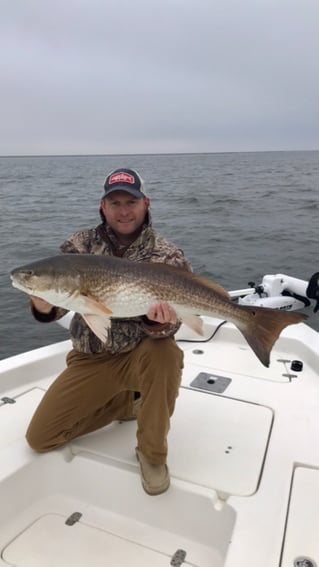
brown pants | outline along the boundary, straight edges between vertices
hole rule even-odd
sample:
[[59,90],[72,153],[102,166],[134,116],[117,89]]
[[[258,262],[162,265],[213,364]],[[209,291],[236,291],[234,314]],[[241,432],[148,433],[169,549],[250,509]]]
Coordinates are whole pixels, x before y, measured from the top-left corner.
[[132,352],[114,355],[107,353],[88,355],[79,353],[73,350],[67,355],[67,367],[52,384],[44,396],[33,417],[26,434],[27,441],[34,450],[41,452],[52,450],[79,436],[103,427],[113,421],[129,417],[132,413],[135,390],[140,392],[142,402],[138,414],[137,440],[139,449],[152,464],[165,464],[167,454],[167,438],[170,422],[170,417],[173,413],[181,379],[181,370],[183,366],[183,354],[172,338],[154,339],[145,338]]

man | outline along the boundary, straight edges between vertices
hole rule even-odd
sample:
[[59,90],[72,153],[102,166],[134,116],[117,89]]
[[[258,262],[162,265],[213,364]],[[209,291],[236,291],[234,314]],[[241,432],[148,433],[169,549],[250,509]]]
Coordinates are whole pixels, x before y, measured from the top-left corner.
[[[78,313],[72,319],[70,331],[73,348],[67,356],[67,367],[46,392],[30,423],[26,436],[28,442],[33,449],[40,452],[51,450],[64,444],[74,438],[105,426],[114,420],[137,418],[137,442],[136,455],[140,464],[143,489],[150,494],[160,494],[169,488],[169,474],[166,462],[167,456],[167,436],[180,384],[184,356],[175,343],[174,336],[180,325],[175,312],[163,301],[151,306],[146,316],[124,319],[113,319],[106,344],[101,343]],[[171,264],[182,269],[191,269],[182,252],[152,229],[150,213],[150,200],[145,194],[142,180],[136,171],[129,169],[120,169],[112,172],[107,176],[104,186],[104,194],[100,202],[100,213],[103,223],[93,229],[77,232],[61,245],[62,253],[87,253],[112,255],[140,262],[159,262]],[[33,317],[42,322],[49,322],[61,318],[67,311],[51,305],[38,297],[31,297],[30,301]]]

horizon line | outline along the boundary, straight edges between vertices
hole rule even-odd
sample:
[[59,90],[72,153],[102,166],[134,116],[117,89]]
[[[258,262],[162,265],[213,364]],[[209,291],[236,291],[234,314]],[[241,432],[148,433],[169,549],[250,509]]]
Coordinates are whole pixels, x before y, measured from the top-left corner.
[[128,153],[91,153],[93,154],[82,153],[50,154],[6,154],[0,155],[0,158],[33,158],[56,157],[105,157],[128,156],[158,156],[181,155],[200,155],[223,154],[255,153],[273,153],[312,152],[318,152],[319,149],[281,149],[277,150],[250,150],[206,151],[190,152],[156,152],[134,153],[136,152]]

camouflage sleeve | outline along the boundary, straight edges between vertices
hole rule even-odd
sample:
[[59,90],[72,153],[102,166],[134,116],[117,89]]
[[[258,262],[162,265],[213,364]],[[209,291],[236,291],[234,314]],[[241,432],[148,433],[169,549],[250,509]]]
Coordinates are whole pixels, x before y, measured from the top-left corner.
[[85,231],[80,231],[72,235],[66,240],[62,244],[60,247],[61,253],[89,253],[91,248],[90,244],[94,237],[92,234],[92,230],[87,230]]
[[187,271],[192,271],[192,268],[190,264],[184,255],[183,251],[179,249],[176,249],[176,250],[172,255],[168,256],[168,257],[165,263],[167,263],[176,267],[183,269]]
[[154,249],[152,255],[151,261],[156,262],[169,264],[174,266],[188,271],[192,271],[192,268],[189,262],[185,256],[183,250],[177,247],[166,239],[157,233],[156,236]]

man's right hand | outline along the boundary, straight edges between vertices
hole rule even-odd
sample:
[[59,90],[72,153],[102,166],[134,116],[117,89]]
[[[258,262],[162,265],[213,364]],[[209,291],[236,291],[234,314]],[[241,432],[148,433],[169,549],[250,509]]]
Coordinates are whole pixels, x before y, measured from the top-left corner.
[[35,309],[41,313],[48,313],[52,311],[53,305],[52,305],[46,301],[38,297],[30,295],[30,298],[31,302],[35,308]]

